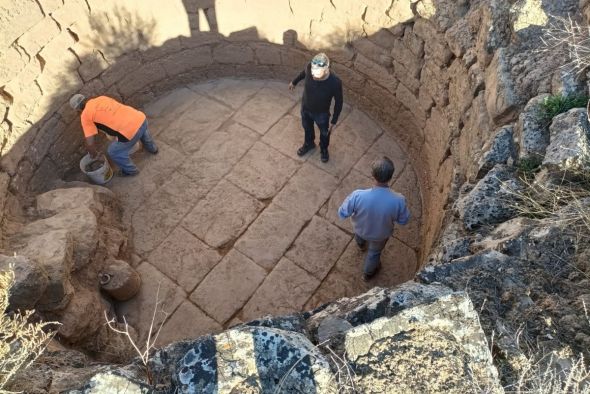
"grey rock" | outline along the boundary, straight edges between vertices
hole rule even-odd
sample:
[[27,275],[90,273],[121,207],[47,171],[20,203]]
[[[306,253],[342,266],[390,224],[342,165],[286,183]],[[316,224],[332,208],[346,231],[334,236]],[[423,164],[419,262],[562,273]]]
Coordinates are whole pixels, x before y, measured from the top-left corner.
[[503,165],[496,165],[485,177],[481,179],[471,191],[457,202],[457,209],[460,217],[463,221],[465,228],[471,230],[486,225],[500,223],[509,219],[515,216],[517,212],[514,205],[515,198],[513,193],[521,189],[521,186],[515,177],[513,170]]
[[28,310],[33,309],[46,290],[49,280],[43,267],[28,258],[24,256],[16,256],[12,257],[3,255],[0,255],[0,271],[7,271],[11,265],[14,272],[14,281],[10,290],[9,307],[12,310]]
[[565,113],[559,115],[554,118],[550,128],[550,143],[546,151],[545,157],[542,164],[551,171],[568,173],[572,175],[576,173],[589,171],[590,167],[590,124],[588,120],[587,112],[585,108],[574,108]]
[[73,264],[73,239],[68,230],[58,230],[46,229],[46,231],[38,234],[24,233],[19,234],[10,240],[10,245],[16,252],[25,256],[38,263],[44,270],[47,274],[48,280],[47,286],[40,300],[37,302],[36,309],[43,311],[59,310],[64,308],[72,298],[74,290],[70,281]]
[[513,136],[513,125],[508,125],[497,130],[492,140],[484,146],[483,150],[484,152],[478,163],[479,169],[476,179],[480,179],[497,164],[507,164],[510,159],[516,160],[517,154]]
[[545,118],[542,109],[542,102],[550,95],[546,94],[542,94],[531,99],[520,114],[518,120],[515,130],[515,136],[518,140],[520,145],[519,152],[520,159],[525,159],[540,158],[544,156],[547,147],[549,143],[549,133],[548,122]]
[[249,327],[242,327],[211,337],[207,337],[196,342],[179,363],[174,379],[180,393],[255,392],[265,393],[284,392],[336,393],[337,391],[328,362],[319,350],[306,338],[299,334],[271,328]]
[[327,318],[321,321],[317,331],[317,336],[319,344],[328,343],[335,338],[338,338],[351,328],[353,327],[349,322],[345,320],[340,318],[335,317],[333,318]]
[[462,292],[450,293],[443,291],[431,303],[422,303],[404,310],[389,318],[382,318],[370,323],[350,329],[346,334],[345,348],[355,374],[356,387],[359,391],[365,393],[391,392],[390,388],[395,387],[395,392],[469,392],[474,387],[484,387],[491,392],[502,392],[498,377],[479,319],[467,294]]
[[551,90],[552,94],[565,96],[576,95],[588,95],[588,88],[579,76],[572,72],[562,68],[560,68],[554,72],[551,83]]
[[80,394],[103,393],[116,393],[139,394],[153,393],[153,389],[149,386],[125,371],[121,369],[104,370],[97,373],[80,389],[67,391],[68,394]]

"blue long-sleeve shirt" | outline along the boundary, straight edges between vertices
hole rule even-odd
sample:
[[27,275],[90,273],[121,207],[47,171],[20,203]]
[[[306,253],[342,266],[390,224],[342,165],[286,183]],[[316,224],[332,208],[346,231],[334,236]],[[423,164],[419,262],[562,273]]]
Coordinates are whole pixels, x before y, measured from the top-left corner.
[[404,196],[393,191],[386,187],[377,186],[370,189],[360,189],[353,192],[346,198],[338,210],[338,214],[341,220],[351,217],[355,233],[365,240],[372,241],[380,241],[389,238],[393,233],[395,223],[402,225],[407,224],[410,218],[410,213],[407,207]]

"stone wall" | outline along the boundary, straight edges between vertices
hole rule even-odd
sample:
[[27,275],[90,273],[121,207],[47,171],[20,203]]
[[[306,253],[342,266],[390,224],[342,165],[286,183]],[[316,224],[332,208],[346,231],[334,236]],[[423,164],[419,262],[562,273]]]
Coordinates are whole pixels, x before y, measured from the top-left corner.
[[[19,0],[0,7],[1,30],[0,53],[0,127],[2,180],[8,185],[9,196],[20,196],[47,189],[51,181],[76,168],[82,150],[79,120],[66,101],[76,91],[89,95],[107,94],[139,107],[163,92],[188,81],[200,81],[228,76],[291,79],[317,49],[325,49],[332,58],[334,70],[342,79],[346,88],[346,100],[368,112],[397,138],[412,158],[422,188],[424,251],[429,250],[442,224],[454,173],[471,178],[476,175],[478,153],[499,123],[511,118],[520,102],[505,94],[511,87],[501,83],[504,64],[495,50],[509,41],[508,17],[511,6],[501,1],[485,4],[445,0],[436,3],[431,0],[379,1],[301,1],[295,2],[219,0],[215,2],[194,0],[174,1],[164,7],[157,1],[127,2],[124,9],[113,1],[79,0]],[[201,31],[195,21],[211,18],[210,8],[216,9],[214,31]],[[198,9],[208,9],[206,15]]]

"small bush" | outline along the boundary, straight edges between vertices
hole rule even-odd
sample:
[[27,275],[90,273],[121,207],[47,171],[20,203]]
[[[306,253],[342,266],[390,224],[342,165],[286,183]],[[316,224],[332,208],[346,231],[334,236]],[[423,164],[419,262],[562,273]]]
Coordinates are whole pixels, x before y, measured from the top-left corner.
[[573,108],[586,107],[589,99],[587,96],[581,95],[571,95],[567,96],[559,95],[552,95],[547,97],[546,97],[541,105],[542,111],[542,115],[545,120],[549,121],[559,114],[566,112]]
[[4,272],[0,272],[0,307],[2,314],[0,317],[0,392],[6,392],[3,390],[16,373],[29,366],[44,350],[48,341],[53,337],[53,332],[45,332],[46,327],[57,323],[52,322],[42,323],[32,323],[31,320],[34,311],[17,312],[10,315],[6,313],[9,303],[9,292],[14,280],[14,274],[12,270]]

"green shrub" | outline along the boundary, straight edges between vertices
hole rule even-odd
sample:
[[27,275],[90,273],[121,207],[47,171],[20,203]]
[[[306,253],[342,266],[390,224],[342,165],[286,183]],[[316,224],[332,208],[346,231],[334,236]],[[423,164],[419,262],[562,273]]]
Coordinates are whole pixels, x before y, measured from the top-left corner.
[[553,95],[546,97],[541,105],[542,114],[543,118],[549,121],[559,114],[566,112],[573,108],[584,107],[587,105],[589,98],[583,95],[571,95],[567,96],[559,95]]

